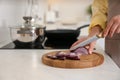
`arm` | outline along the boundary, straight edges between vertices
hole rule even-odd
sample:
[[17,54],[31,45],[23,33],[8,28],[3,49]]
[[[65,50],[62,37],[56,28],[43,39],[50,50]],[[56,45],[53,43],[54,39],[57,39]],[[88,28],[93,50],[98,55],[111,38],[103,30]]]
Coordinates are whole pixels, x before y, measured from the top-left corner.
[[91,30],[91,29],[97,26],[99,26],[103,31],[105,29],[107,20],[107,16],[108,6],[108,0],[94,0],[93,4],[92,5],[92,14],[91,23],[89,29],[89,33]]
[[[92,18],[91,23],[89,27],[89,34],[86,38],[82,39],[81,38],[72,45],[73,46],[75,46],[77,44],[90,37],[100,33],[102,30],[103,32],[104,27],[105,29],[107,18],[107,10],[108,6],[107,8],[108,5],[107,0],[94,0],[93,4],[92,5]],[[93,50],[96,43],[96,41],[91,43],[90,44],[85,46],[88,50],[89,52],[89,54],[91,54]]]

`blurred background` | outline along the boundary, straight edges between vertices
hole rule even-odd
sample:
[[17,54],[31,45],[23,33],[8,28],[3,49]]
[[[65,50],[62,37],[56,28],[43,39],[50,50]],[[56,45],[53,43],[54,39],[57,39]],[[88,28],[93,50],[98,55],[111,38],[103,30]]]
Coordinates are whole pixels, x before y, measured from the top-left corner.
[[[37,22],[41,25],[45,25],[46,26],[46,30],[64,29],[72,29],[74,30],[83,25],[89,24],[92,12],[91,14],[91,5],[93,1],[94,0],[0,0],[0,38],[0,45],[9,43],[11,40],[10,34],[10,30],[9,27],[14,27],[22,25],[24,21],[23,18],[23,16],[33,16],[31,17],[36,18],[36,17],[40,20]],[[84,36],[88,35],[88,27],[87,27],[83,29],[82,28],[80,35],[80,36]]]

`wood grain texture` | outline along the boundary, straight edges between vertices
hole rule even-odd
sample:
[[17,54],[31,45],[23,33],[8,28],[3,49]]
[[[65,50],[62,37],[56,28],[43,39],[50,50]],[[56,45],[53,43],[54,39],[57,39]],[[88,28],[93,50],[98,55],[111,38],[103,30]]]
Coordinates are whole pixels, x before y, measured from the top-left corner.
[[97,66],[103,63],[104,59],[103,55],[93,52],[93,54],[89,55],[84,55],[80,56],[80,60],[67,60],[69,59],[63,60],[54,60],[47,57],[47,55],[51,54],[49,55],[54,55],[58,52],[56,51],[54,52],[46,53],[46,54],[42,56],[42,62],[46,65],[54,67],[63,68],[88,68]]

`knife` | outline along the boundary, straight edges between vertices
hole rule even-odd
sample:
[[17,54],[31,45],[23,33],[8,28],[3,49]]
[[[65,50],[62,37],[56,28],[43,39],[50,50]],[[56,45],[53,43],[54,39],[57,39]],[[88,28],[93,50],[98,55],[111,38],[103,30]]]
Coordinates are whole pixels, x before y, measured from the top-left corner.
[[82,47],[88,44],[101,38],[102,38],[102,33],[99,34],[89,38],[86,40],[76,45],[71,48],[70,47],[70,51],[74,50],[80,47]]

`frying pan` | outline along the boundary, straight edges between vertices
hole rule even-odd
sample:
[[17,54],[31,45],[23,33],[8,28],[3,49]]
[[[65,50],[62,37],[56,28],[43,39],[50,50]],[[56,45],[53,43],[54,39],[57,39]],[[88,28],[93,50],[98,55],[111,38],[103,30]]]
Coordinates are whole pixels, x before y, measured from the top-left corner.
[[47,38],[47,40],[46,40],[44,45],[48,47],[51,47],[55,49],[69,49],[72,44],[76,41],[77,41],[77,37],[78,37],[80,33],[82,28],[85,28],[89,26],[89,24],[88,24],[81,26],[76,29],[77,30],[66,29],[52,30],[46,30],[45,35]]
[[87,24],[82,26],[81,26],[76,29],[77,30],[66,29],[52,30],[46,30],[45,35],[47,38],[47,39],[52,40],[64,40],[77,39],[77,38],[79,35],[81,31],[81,29],[89,26],[89,24]]

